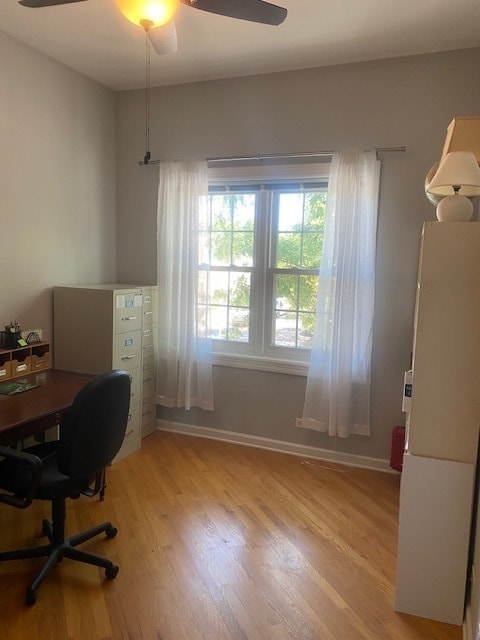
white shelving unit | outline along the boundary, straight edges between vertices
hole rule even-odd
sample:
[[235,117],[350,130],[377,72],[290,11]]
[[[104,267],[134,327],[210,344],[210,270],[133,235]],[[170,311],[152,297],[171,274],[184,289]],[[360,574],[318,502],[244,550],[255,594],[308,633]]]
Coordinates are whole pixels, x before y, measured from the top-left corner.
[[424,225],[418,275],[413,356],[413,385],[407,437],[408,447],[405,455],[401,484],[399,534],[395,607],[399,611],[458,625],[462,624],[465,599],[469,548],[480,419],[480,223],[448,223],[432,222]]

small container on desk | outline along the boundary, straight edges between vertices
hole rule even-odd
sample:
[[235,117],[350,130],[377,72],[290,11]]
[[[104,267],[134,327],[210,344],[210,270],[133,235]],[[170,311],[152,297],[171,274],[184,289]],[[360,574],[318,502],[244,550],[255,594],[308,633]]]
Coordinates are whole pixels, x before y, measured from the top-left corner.
[[21,338],[21,332],[0,331],[0,347],[4,349],[14,349],[19,346],[18,342]]

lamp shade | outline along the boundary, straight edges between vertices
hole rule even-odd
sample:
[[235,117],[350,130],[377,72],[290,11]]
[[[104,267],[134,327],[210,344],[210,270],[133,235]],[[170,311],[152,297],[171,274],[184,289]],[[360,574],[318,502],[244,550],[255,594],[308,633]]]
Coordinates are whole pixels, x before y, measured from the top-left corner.
[[435,175],[428,185],[427,190],[430,194],[445,196],[452,195],[456,193],[468,197],[480,195],[480,168],[473,152],[467,151],[457,151],[455,152],[449,152],[441,163]]
[[115,0],[118,7],[127,19],[136,24],[143,27],[147,24],[149,28],[155,28],[164,25],[172,19],[178,8],[180,0]]

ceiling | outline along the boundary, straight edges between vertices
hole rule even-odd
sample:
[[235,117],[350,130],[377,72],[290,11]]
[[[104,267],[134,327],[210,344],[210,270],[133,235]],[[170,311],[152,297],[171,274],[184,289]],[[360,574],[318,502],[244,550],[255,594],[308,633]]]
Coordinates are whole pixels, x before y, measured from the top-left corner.
[[[480,46],[480,0],[317,0],[278,0],[278,4],[288,9],[287,20],[277,28],[206,13],[181,4],[175,20],[178,36],[178,53],[158,57],[152,50],[151,63],[151,85],[155,86],[297,69]],[[0,0],[0,30],[114,90],[134,89],[145,86],[145,35],[142,29],[129,22],[119,13],[114,0],[95,0],[39,9],[30,9],[18,5],[17,0]]]

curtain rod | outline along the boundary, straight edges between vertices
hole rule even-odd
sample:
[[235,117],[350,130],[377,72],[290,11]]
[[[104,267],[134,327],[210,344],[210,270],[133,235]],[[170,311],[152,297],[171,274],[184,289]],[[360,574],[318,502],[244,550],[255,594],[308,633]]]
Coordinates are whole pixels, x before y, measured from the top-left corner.
[[[205,159],[209,163],[216,163],[242,161],[257,161],[279,159],[295,159],[304,158],[327,157],[332,156],[336,151],[318,151],[316,152],[302,152],[283,154],[277,154],[241,156],[221,157],[210,157]],[[406,152],[406,146],[397,146],[395,147],[374,147],[373,149],[376,153],[385,152]],[[161,160],[148,160],[147,162],[143,161],[139,161],[139,165],[155,164],[159,164]]]

